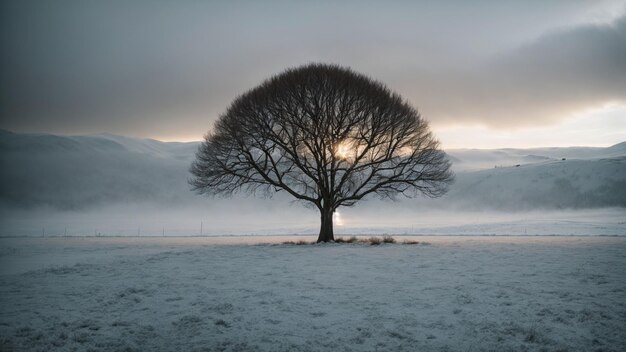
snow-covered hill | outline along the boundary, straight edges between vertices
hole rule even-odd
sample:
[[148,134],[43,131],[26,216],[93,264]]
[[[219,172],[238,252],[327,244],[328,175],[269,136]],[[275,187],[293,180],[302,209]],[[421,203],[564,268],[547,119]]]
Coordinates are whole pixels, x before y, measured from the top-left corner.
[[[43,206],[63,210],[82,210],[100,206],[120,203],[149,202],[172,207],[197,201],[198,197],[191,192],[187,183],[189,167],[199,142],[181,143],[141,139],[105,134],[82,136],[59,136],[43,134],[22,134],[0,131],[0,204],[10,208],[34,208]],[[448,204],[490,209],[587,208],[614,206],[626,207],[626,142],[606,148],[585,147],[484,150],[468,149],[447,151],[456,172],[456,182],[445,197],[436,203],[444,206]]]
[[626,141],[606,148],[594,147],[573,147],[514,149],[510,148],[500,149],[452,149],[446,151],[453,163],[453,166],[456,171],[472,171],[489,168],[513,166],[520,164],[530,164],[567,159],[581,159],[588,160],[626,156]]
[[457,172],[457,181],[446,197],[451,200],[461,201],[468,206],[479,206],[489,208],[521,209],[548,208],[588,208],[612,206],[626,207],[626,155],[609,158],[589,159],[543,160],[506,167],[500,167],[469,172]]
[[193,197],[187,185],[188,169],[199,143],[170,143],[110,135],[66,136],[23,134],[0,131],[0,202],[10,207],[28,208],[45,206],[58,209],[77,210],[119,202],[134,202],[151,201],[159,203],[170,202],[183,202]]

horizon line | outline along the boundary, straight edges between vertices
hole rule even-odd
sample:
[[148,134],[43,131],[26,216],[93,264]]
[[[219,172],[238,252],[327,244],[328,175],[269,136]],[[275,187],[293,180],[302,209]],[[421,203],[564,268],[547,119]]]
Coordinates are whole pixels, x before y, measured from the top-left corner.
[[[70,138],[73,137],[103,137],[107,136],[127,138],[138,140],[150,140],[165,143],[200,143],[204,141],[204,139],[173,139],[154,137],[144,137],[120,134],[104,131],[105,132],[83,133],[69,133],[47,132],[40,132],[36,131],[28,132],[15,131],[4,128],[0,128],[0,132],[2,132],[19,135],[44,136],[53,136]],[[609,148],[626,142],[626,140],[612,144],[608,143],[601,145],[545,145],[537,146],[537,145],[521,147],[509,146],[502,146],[486,148],[484,147],[473,147],[469,146],[465,147],[445,147],[441,142],[443,150],[487,150],[510,149],[533,149],[556,148]]]

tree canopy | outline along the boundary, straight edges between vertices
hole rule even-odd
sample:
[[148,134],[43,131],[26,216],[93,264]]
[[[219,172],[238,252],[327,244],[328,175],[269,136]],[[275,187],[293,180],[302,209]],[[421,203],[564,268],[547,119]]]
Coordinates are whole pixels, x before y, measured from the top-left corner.
[[320,210],[322,224],[318,241],[333,241],[332,213],[340,206],[351,206],[370,195],[395,199],[396,195],[437,197],[444,194],[453,179],[448,160],[429,129],[428,124],[410,104],[383,84],[347,68],[324,64],[311,64],[287,70],[265,81],[260,85],[236,98],[207,135],[199,148],[190,170],[193,176],[190,182],[194,190],[201,194],[228,195],[241,191],[257,194],[284,190],[296,199],[313,205]]

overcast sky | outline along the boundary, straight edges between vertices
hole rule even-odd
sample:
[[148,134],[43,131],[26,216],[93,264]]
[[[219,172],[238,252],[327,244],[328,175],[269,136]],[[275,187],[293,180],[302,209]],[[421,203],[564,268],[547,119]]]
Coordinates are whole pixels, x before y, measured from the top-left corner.
[[626,140],[626,1],[461,1],[457,2],[219,1],[4,1],[0,4],[0,106],[1,128],[19,132],[45,132],[65,134],[111,133],[168,140],[199,140],[234,97],[287,68],[311,62],[328,62],[347,66],[382,81],[413,103],[429,121],[446,148],[475,148],[588,145],[606,146]]

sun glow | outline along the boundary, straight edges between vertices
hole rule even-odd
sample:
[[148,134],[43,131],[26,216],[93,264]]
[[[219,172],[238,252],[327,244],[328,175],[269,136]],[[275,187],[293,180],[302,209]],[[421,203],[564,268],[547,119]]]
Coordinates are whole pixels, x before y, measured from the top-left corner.
[[335,225],[339,226],[343,226],[344,224],[343,220],[339,211],[335,210],[333,213],[333,221]]
[[626,140],[626,103],[620,102],[615,102],[584,110],[568,115],[559,122],[549,125],[503,129],[499,129],[483,125],[456,125],[438,128],[435,132],[442,144],[444,149],[465,148],[520,148],[585,146],[608,147]]
[[347,159],[349,155],[351,147],[345,142],[342,142],[337,145],[335,153],[336,157],[340,159]]

